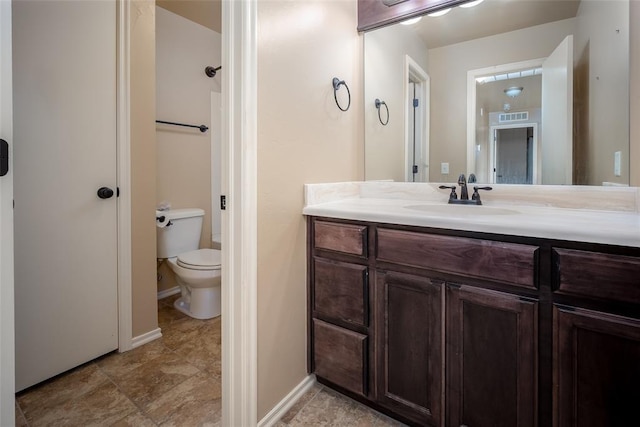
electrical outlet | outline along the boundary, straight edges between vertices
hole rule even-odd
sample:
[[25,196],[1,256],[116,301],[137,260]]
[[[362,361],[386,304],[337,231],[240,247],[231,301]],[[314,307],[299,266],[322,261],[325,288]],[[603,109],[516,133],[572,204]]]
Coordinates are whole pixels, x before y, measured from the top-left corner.
[[621,176],[621,151],[616,151],[614,154],[614,175],[618,177]]
[[449,164],[448,162],[444,162],[442,163],[441,164],[441,174],[445,175],[449,174]]

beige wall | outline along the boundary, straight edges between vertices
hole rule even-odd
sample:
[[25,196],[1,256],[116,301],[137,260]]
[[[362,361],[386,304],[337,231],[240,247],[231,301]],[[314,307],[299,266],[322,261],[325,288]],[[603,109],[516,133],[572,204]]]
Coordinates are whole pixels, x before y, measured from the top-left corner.
[[640,1],[634,0],[630,2],[630,21],[632,24],[630,30],[630,131],[630,186],[640,186],[640,26],[635,23],[640,23]]
[[133,337],[157,329],[156,277],[156,232],[154,223],[156,178],[155,109],[155,5],[153,0],[141,0],[131,2],[132,14],[130,33],[131,37],[131,102],[130,109],[131,132],[130,139],[131,144],[132,256],[132,319]]
[[[574,162],[576,166],[574,172],[574,184],[602,185],[604,181],[625,184],[629,183],[629,117],[626,113],[626,108],[614,108],[626,104],[629,91],[629,45],[629,1],[582,1],[577,16],[577,27],[574,38],[574,56],[576,60],[574,75]],[[620,151],[622,155],[621,177],[614,176],[614,155],[615,151]]]
[[[169,202],[172,208],[202,208],[205,212],[200,242],[200,248],[211,248],[212,228],[212,201],[211,160],[212,136],[216,131],[211,124],[211,92],[220,92],[223,69],[212,79],[204,74],[205,65],[220,66],[221,46],[220,34],[157,6],[156,13],[156,116],[161,120],[208,126],[209,130],[203,133],[196,129],[158,124],[156,128],[157,180],[156,203]],[[162,278],[158,283],[158,290],[162,291],[176,286],[174,277],[170,269],[165,266],[160,271]],[[219,169],[215,183],[220,186]],[[216,221],[220,222],[219,211],[216,211]]]
[[[498,35],[429,50],[429,72],[431,79],[431,148],[430,153],[431,171],[430,180],[435,181],[452,182],[457,180],[457,176],[467,170],[466,161],[467,71],[469,70],[545,57],[549,55],[566,36],[573,33],[575,28],[575,18],[564,20]],[[440,174],[440,162],[448,162],[450,166],[449,176]]]
[[[364,107],[365,133],[366,146],[365,153],[365,180],[390,179],[397,181],[405,181],[405,69],[405,56],[408,55],[426,71],[428,63],[427,48],[423,41],[416,34],[411,27],[403,25],[394,25],[366,33],[364,37],[365,61],[364,89],[366,96]],[[380,123],[377,110],[374,103],[376,98],[385,101],[389,109],[389,122],[385,127]],[[381,118],[386,121],[386,110],[382,106]]]
[[[362,42],[356,31],[357,14],[356,1],[309,0],[305,1],[273,1],[263,0],[258,2],[258,311],[258,419],[262,418],[306,376],[306,223],[302,215],[304,183],[358,180],[363,179]],[[345,80],[350,87],[352,98],[351,108],[342,113],[335,105],[331,83],[333,76]]]

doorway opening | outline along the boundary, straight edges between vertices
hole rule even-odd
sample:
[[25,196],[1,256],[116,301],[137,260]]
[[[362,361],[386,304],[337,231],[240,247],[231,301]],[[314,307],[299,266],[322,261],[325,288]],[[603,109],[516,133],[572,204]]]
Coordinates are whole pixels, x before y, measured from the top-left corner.
[[[492,126],[490,117],[492,113],[478,106],[478,85],[480,81],[488,76],[494,76],[497,81],[503,81],[508,86],[509,73],[516,73],[520,76],[521,70],[535,70],[541,68],[545,58],[541,58],[519,62],[499,65],[468,71],[467,76],[467,174],[475,174],[480,182],[496,182],[494,173],[495,157],[493,130],[500,128],[514,128],[516,124],[498,125]],[[505,102],[500,104],[500,111],[508,112],[514,102],[505,96]],[[484,143],[480,141],[488,137],[489,147],[483,147]],[[533,176],[534,184],[538,172],[534,170]],[[530,126],[532,124],[520,123],[516,126]],[[529,120],[534,121],[533,115]],[[484,126],[480,126],[484,119]],[[490,133],[486,132],[490,126]],[[538,105],[536,110],[541,109]],[[484,151],[489,148],[488,152]]]
[[405,178],[407,182],[429,182],[429,111],[430,81],[429,75],[421,68],[419,64],[406,54],[405,59],[405,151]]
[[538,161],[537,148],[537,124],[523,124],[514,126],[492,126],[491,131],[491,162],[490,168],[492,172],[490,182],[500,184],[532,184],[537,182],[537,165]]

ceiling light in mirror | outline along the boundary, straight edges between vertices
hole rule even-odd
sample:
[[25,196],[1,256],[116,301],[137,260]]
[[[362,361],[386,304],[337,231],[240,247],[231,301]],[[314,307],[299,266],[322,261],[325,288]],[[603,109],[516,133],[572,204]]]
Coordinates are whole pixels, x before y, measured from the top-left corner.
[[514,98],[521,94],[522,90],[523,92],[523,87],[519,87],[513,86],[514,87],[510,87],[504,90],[505,95],[506,95],[511,98]]
[[437,17],[442,16],[448,13],[451,9],[452,8],[447,8],[449,9],[444,9],[439,11],[428,14],[427,16],[432,17]]
[[420,21],[423,18],[420,16],[405,20],[401,22],[399,22],[403,25],[412,25]]
[[478,5],[482,3],[485,0],[476,0],[460,5],[460,7],[465,8],[470,8]]

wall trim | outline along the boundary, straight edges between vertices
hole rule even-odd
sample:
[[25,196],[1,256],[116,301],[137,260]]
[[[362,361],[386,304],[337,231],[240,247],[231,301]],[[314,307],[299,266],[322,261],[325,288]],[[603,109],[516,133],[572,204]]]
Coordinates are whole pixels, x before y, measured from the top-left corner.
[[316,376],[312,374],[306,377],[292,390],[266,415],[258,423],[258,427],[269,427],[273,426],[286,414],[288,410],[292,408],[302,396],[316,384]]
[[130,345],[132,349],[136,348],[155,340],[162,337],[161,328],[157,328],[138,336],[132,338]]
[[157,298],[158,300],[177,294],[181,292],[180,286],[176,286],[169,289],[164,290],[157,293]]
[[222,75],[222,169],[221,184],[222,194],[226,195],[227,207],[222,213],[222,261],[224,268],[222,279],[222,367],[222,426],[256,426],[257,418],[257,0],[242,1],[222,2],[222,20],[225,24],[222,34],[222,61],[226,70]]
[[117,93],[117,184],[120,191],[117,208],[117,249],[118,269],[117,273],[118,303],[118,349],[121,353],[132,349],[132,306],[131,223],[130,132],[130,54],[130,1],[118,0],[117,5],[117,79],[116,85]]

